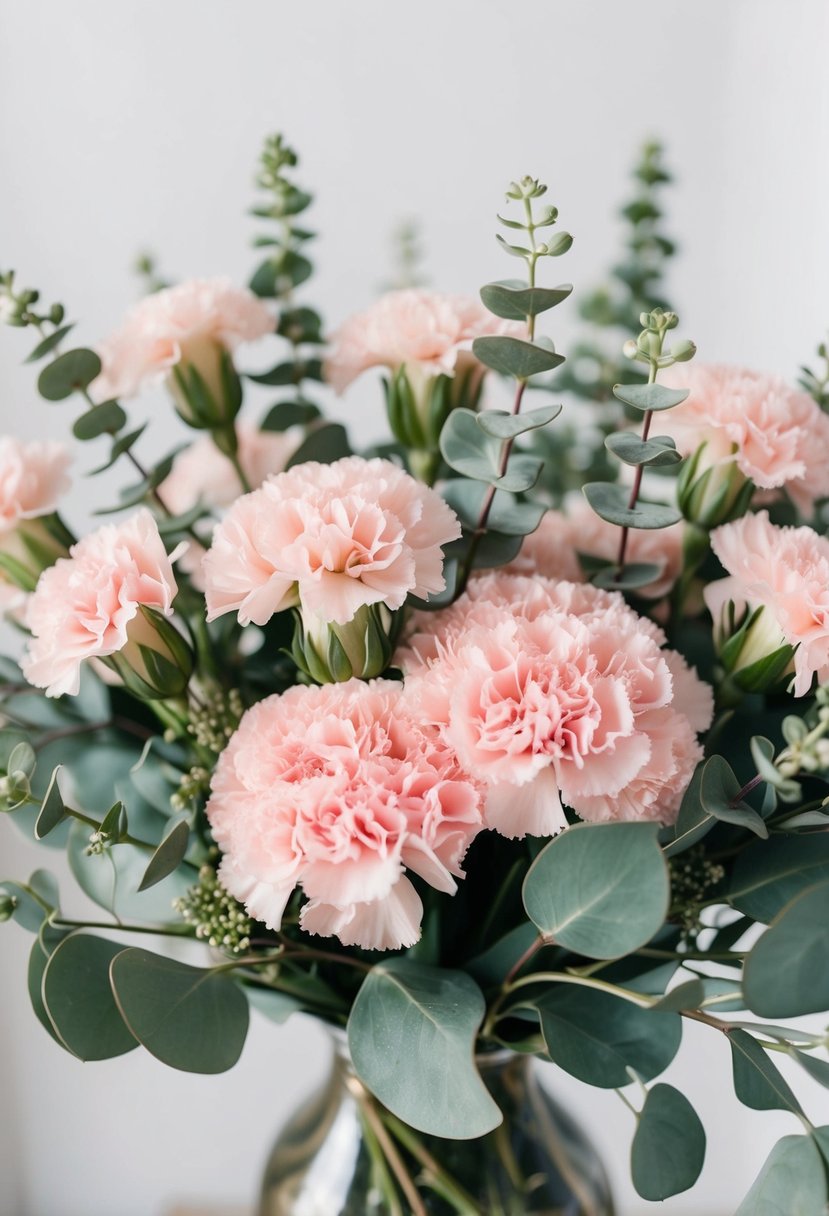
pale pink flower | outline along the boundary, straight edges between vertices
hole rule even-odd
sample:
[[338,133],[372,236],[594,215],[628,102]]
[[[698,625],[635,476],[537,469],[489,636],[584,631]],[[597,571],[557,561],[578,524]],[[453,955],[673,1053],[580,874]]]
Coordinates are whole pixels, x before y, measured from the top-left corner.
[[26,621],[32,635],[21,665],[26,679],[35,686],[45,688],[48,696],[75,695],[79,691],[80,669],[84,660],[108,657],[131,646],[147,642],[152,630],[139,612],[142,605],[170,617],[177,588],[171,564],[151,513],[143,508],[122,523],[103,526],[73,545],[68,558],[61,558],[41,575],[36,589],[28,599]]
[[[667,823],[675,817],[680,795],[702,753],[688,742],[695,732],[682,706],[686,704],[698,730],[710,725],[713,698],[680,657],[663,648],[664,635],[652,621],[638,617],[619,595],[583,585],[497,573],[471,581],[467,591],[448,611],[417,617],[411,638],[396,660],[405,672],[405,694],[413,715],[431,727],[457,753],[460,763],[487,784],[486,823],[506,836],[552,835],[567,825],[562,803],[586,818],[655,818]],[[674,749],[667,748],[670,726],[665,711],[682,723]],[[624,796],[629,787],[641,791],[640,799]]]
[[241,623],[262,625],[275,613],[296,604],[317,620],[346,624],[364,605],[383,604],[393,611],[400,608],[410,592],[423,598],[444,589],[442,546],[461,536],[457,517],[440,496],[389,461],[350,456],[328,465],[307,462],[268,479],[260,489],[239,499],[218,526],[204,566],[208,620],[235,610]]
[[38,440],[26,442],[12,436],[0,436],[0,535],[13,531],[21,521],[53,513],[56,509],[58,499],[68,490],[70,482],[67,473],[71,458],[64,445],[55,442]]
[[816,500],[826,495],[826,470],[829,463],[829,418],[806,392],[793,389],[779,377],[728,365],[699,365],[695,363],[668,368],[660,377],[667,386],[691,389],[687,401],[659,416],[659,431],[674,438],[682,455],[689,455],[705,442],[704,466],[736,464],[742,474],[762,490],[786,488],[793,501],[804,514],[812,511]]
[[[244,492],[237,473],[231,461],[216,445],[210,436],[203,435],[176,456],[170,473],[159,488],[165,503],[174,514],[184,514],[200,503],[209,508],[226,508]],[[281,472],[298,447],[300,436],[294,431],[280,433],[264,432],[246,423],[237,422],[238,459],[252,490],[258,488],[268,476]]]
[[[599,517],[581,496],[567,503],[563,511],[547,511],[538,529],[525,538],[520,552],[508,568],[510,572],[525,574],[536,573],[544,577],[579,582],[584,581],[585,575],[578,554],[611,560],[617,557],[621,530]],[[660,573],[651,582],[637,590],[636,594],[648,599],[661,599],[670,592],[682,568],[683,523],[660,529],[631,529],[628,537],[627,562],[653,564],[660,567]]]
[[354,681],[321,687],[297,686],[262,701],[248,710],[217,764],[206,814],[223,855],[221,881],[253,917],[278,931],[288,899],[298,885],[309,899],[302,910],[300,924],[307,932],[338,936],[343,943],[369,949],[411,947],[420,935],[421,902],[406,872],[411,871],[440,891],[454,893],[468,846],[482,826],[480,786],[460,769],[454,754],[407,713],[398,681]]
[[829,541],[809,527],[779,527],[771,523],[767,512],[763,511],[724,525],[711,534],[712,549],[731,577],[712,582],[704,590],[705,601],[716,624],[731,601],[738,611],[762,608],[768,635],[769,651],[786,644],[796,647],[794,658],[794,694],[801,697],[809,691],[815,675],[822,684],[829,679]]
[[373,367],[384,367],[395,370],[404,365],[410,373],[453,375],[460,363],[477,365],[483,374],[484,368],[471,356],[471,342],[478,336],[502,334],[526,337],[526,325],[498,319],[472,297],[434,292],[422,289],[406,289],[387,293],[365,310],[347,319],[333,337],[332,348],[325,365],[325,378],[339,394],[364,371]]
[[179,363],[196,366],[211,387],[217,379],[218,351],[233,351],[241,343],[253,341],[274,331],[274,318],[265,304],[249,291],[235,286],[226,278],[191,280],[146,296],[129,313],[122,326],[97,347],[103,370],[90,388],[95,400],[133,396],[147,384],[163,379]]

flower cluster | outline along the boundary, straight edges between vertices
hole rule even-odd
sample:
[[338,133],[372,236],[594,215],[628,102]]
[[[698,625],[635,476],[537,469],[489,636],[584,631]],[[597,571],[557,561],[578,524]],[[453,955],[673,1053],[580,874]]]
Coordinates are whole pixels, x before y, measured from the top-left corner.
[[224,854],[220,872],[223,884],[257,919],[278,931],[288,899],[298,884],[309,898],[301,913],[301,926],[310,933],[338,936],[343,943],[376,950],[412,946],[419,936],[422,904],[407,870],[442,892],[454,892],[466,851],[482,825],[479,785],[461,769],[453,752],[438,739],[429,735],[406,709],[400,684],[389,681],[353,681],[324,688],[294,687],[282,695],[266,698],[248,711],[217,765],[207,811],[216,840]]
[[618,594],[564,582],[502,574],[477,578],[452,608],[434,618],[419,617],[407,648],[397,658],[405,673],[408,698],[418,717],[455,750],[461,763],[487,783],[486,823],[507,836],[552,835],[566,827],[565,804],[586,820],[649,819],[671,822],[701,752],[695,735],[709,726],[712,714],[711,694],[678,653],[665,649],[662,631],[627,607]]

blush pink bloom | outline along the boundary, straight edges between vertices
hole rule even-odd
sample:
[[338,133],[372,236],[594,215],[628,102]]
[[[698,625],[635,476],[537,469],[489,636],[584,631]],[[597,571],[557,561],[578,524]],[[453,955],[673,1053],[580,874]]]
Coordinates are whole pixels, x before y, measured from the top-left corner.
[[442,546],[460,536],[460,525],[454,513],[436,493],[387,460],[350,456],[328,465],[306,462],[267,480],[260,489],[239,499],[218,526],[204,565],[208,619],[237,611],[240,623],[263,625],[274,613],[298,604],[317,620],[346,624],[364,605],[383,604],[393,611],[401,607],[410,591],[423,598],[444,589]]
[[[417,618],[407,647],[396,657],[405,674],[405,694],[413,715],[431,727],[457,753],[460,763],[487,784],[486,824],[507,836],[552,835],[566,826],[563,803],[585,819],[656,819],[671,822],[701,752],[694,733],[709,726],[713,710],[712,695],[678,655],[663,648],[664,636],[657,626],[633,612],[620,596],[588,586],[498,573],[474,580],[461,598],[447,611]],[[676,745],[669,740],[676,727]]]
[[21,664],[24,675],[33,686],[45,688],[48,696],[75,695],[79,691],[80,669],[84,660],[104,658],[148,640],[152,630],[139,612],[142,604],[170,617],[177,589],[170,561],[151,513],[143,508],[121,524],[103,526],[74,545],[68,558],[62,558],[43,573],[27,604],[26,623],[33,634]]
[[[578,557],[579,553],[603,559],[614,559],[618,553],[620,529],[600,518],[583,498],[568,502],[564,511],[548,511],[537,530],[526,537],[518,556],[509,566],[510,572],[525,574],[537,573],[543,577],[581,582],[586,578]],[[660,573],[652,582],[638,589],[636,593],[648,599],[661,599],[670,592],[682,569],[683,524],[679,523],[666,528],[655,530],[636,529],[629,532],[627,562],[655,564],[660,567]]]
[[829,418],[807,393],[792,388],[779,377],[728,365],[699,365],[695,363],[669,368],[660,376],[666,385],[691,389],[687,401],[659,415],[659,431],[674,438],[682,455],[689,455],[705,442],[704,464],[726,466],[732,463],[761,490],[786,489],[801,512],[812,513],[816,500],[826,495],[826,470],[829,463]]
[[461,770],[452,752],[407,714],[398,681],[355,681],[322,687],[298,686],[264,700],[248,710],[217,764],[206,813],[223,856],[220,873],[224,884],[253,917],[278,931],[288,899],[298,885],[309,899],[302,909],[300,925],[308,932],[339,937],[343,944],[369,949],[394,949],[413,945],[419,939],[422,905],[407,870],[442,892],[454,893],[465,853],[482,825],[480,787]]
[[386,367],[393,371],[405,364],[410,373],[418,369],[424,374],[453,374],[459,362],[477,364],[483,374],[484,369],[471,354],[471,343],[475,337],[493,334],[526,335],[526,327],[520,323],[499,320],[474,298],[419,289],[406,289],[387,293],[363,312],[351,316],[334,335],[325,367],[325,378],[340,394],[364,371],[373,367]]
[[[171,472],[158,488],[166,504],[174,514],[184,514],[200,502],[207,507],[225,508],[244,493],[237,473],[229,458],[219,449],[210,437],[205,435],[199,438],[176,456]],[[245,423],[237,423],[238,459],[252,489],[258,488],[267,477],[282,471],[298,446],[300,437],[294,432],[279,433],[263,432]]]
[[712,582],[704,590],[705,600],[716,624],[731,601],[738,611],[762,608],[770,652],[785,643],[796,647],[794,658],[794,695],[802,696],[808,693],[815,675],[822,684],[829,679],[829,540],[807,527],[778,527],[771,523],[766,511],[742,517],[717,529],[711,535],[712,549],[731,577]]
[[56,442],[35,440],[28,442],[9,436],[1,436],[0,441],[0,545],[3,535],[14,530],[22,520],[29,520],[55,512],[59,498],[68,490],[70,483],[67,471],[71,458],[64,446]]
[[133,396],[148,384],[161,380],[179,363],[191,364],[199,369],[209,384],[216,380],[217,350],[233,351],[241,343],[253,341],[274,331],[274,318],[266,306],[249,290],[236,287],[226,278],[192,280],[147,296],[132,309],[121,327],[97,348],[103,370],[90,388],[95,400]]

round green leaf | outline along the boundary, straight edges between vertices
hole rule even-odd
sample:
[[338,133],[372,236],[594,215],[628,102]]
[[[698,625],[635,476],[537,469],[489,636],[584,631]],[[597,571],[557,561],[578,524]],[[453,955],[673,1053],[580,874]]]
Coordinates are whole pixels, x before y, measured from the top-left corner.
[[42,984],[42,999],[59,1039],[67,1049],[84,1061],[105,1059],[124,1054],[137,1046],[136,1040],[125,1024],[114,1001],[109,976],[109,968],[112,961],[123,949],[122,945],[85,933],[75,933],[57,947],[45,967]]
[[89,349],[79,348],[60,355],[43,369],[38,379],[38,390],[45,399],[51,401],[64,400],[73,393],[87,388],[92,381],[101,373],[101,361],[97,354]]
[[678,390],[655,384],[636,385],[618,384],[613,387],[614,396],[622,402],[634,408],[644,411],[660,411],[672,408],[680,404],[687,399],[690,390]]
[[808,1136],[787,1136],[776,1143],[759,1176],[734,1216],[819,1216],[826,1211],[827,1193],[826,1173],[819,1149]]
[[[530,501],[519,501],[511,494],[502,490],[496,490],[488,517],[488,529],[512,536],[526,536],[537,528],[547,509],[546,504]],[[474,530],[480,517],[484,499],[490,489],[482,483],[468,480],[454,480],[446,483],[443,488],[443,497],[456,512],[463,523]]]
[[472,347],[473,354],[483,363],[494,370],[524,380],[534,375],[553,370],[564,362],[564,357],[556,353],[551,344],[547,345],[506,336],[488,336],[474,339]]
[[483,995],[470,976],[462,972],[420,964],[405,958],[395,958],[376,965],[368,975],[356,997],[348,1023],[348,1041],[355,1070],[362,1081],[386,1107],[412,1127],[425,1133],[452,1139],[473,1139],[484,1135],[501,1123],[501,1113],[487,1090],[474,1063],[474,1049],[477,1032],[486,1010]]
[[626,564],[620,573],[615,563],[603,567],[594,574],[591,580],[595,586],[610,590],[635,590],[654,582],[663,572],[665,566],[654,563],[634,563]]
[[618,526],[650,530],[664,528],[678,522],[682,517],[681,512],[672,506],[638,500],[634,508],[629,506],[630,490],[616,483],[592,482],[583,485],[583,492],[594,511],[603,519]]
[[565,284],[549,289],[527,286],[526,282],[521,280],[505,280],[487,284],[480,289],[481,300],[489,311],[502,318],[516,320],[524,320],[529,316],[536,316],[556,306],[569,296],[573,289],[572,284]]
[[543,934],[573,952],[597,959],[622,957],[646,944],[661,927],[667,914],[669,898],[668,870],[658,842],[658,825],[651,823],[612,823],[604,824],[580,824],[569,828],[549,843],[532,864],[524,882],[523,897],[526,912]]
[[459,407],[450,413],[440,433],[440,451],[447,464],[456,471],[467,477],[488,482],[493,481],[498,477],[502,444],[486,434],[478,424],[477,415],[471,410]]
[[605,446],[625,463],[632,466],[642,465],[656,467],[668,466],[680,462],[683,457],[677,452],[675,441],[671,437],[657,436],[644,441],[637,436],[628,432],[613,433],[605,439]]
[[320,410],[313,402],[302,400],[286,400],[274,404],[266,414],[260,426],[260,430],[281,432],[298,425],[306,426],[320,417]]
[[682,1034],[681,1020],[677,1013],[653,1011],[611,994],[590,988],[550,984],[549,990],[532,1002],[538,1013],[548,1055],[560,1067],[586,1084],[606,1088],[620,1088],[630,1083],[629,1067],[646,1082],[660,1073],[671,1063],[679,1048]]
[[743,983],[747,1007],[759,1017],[782,1018],[829,1010],[829,883],[825,881],[804,891],[780,912],[754,946],[745,962]]
[[491,410],[482,412],[475,415],[478,426],[488,435],[500,439],[509,439],[547,425],[561,413],[562,405],[554,404],[517,414],[513,414],[500,410]]
[[110,973],[115,1000],[125,1022],[137,1040],[160,1061],[180,1070],[204,1074],[220,1073],[232,1067],[240,1056],[248,1030],[249,1008],[245,994],[234,981],[225,974],[191,966],[138,948],[129,948],[120,952],[112,961]]
[[77,419],[73,427],[73,433],[78,440],[87,441],[96,438],[105,433],[113,434],[123,428],[127,421],[127,415],[117,401],[111,400],[95,406]]
[[345,428],[341,424],[326,423],[312,429],[305,440],[295,452],[287,464],[287,468],[311,461],[329,464],[352,454]]
[[829,834],[811,833],[806,836],[777,836],[767,841],[759,841],[742,852],[736,860],[728,893],[729,902],[740,911],[757,921],[768,923],[774,919],[790,901],[807,888],[829,879]]
[[648,1201],[660,1201],[689,1189],[697,1180],[704,1164],[706,1145],[705,1131],[694,1109],[684,1095],[669,1085],[659,1084],[650,1090],[641,1113],[631,1152],[632,1179],[637,1193]]

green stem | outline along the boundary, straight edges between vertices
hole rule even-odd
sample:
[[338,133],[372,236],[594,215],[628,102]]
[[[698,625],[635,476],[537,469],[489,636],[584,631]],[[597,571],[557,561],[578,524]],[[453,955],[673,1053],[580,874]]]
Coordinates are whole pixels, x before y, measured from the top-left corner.
[[[617,559],[617,581],[621,580],[624,569],[630,529],[626,525],[622,529]],[[644,464],[638,464],[635,471],[634,480],[628,503],[628,510],[633,510],[637,503],[644,471]],[[644,415],[642,434],[642,441],[647,442],[653,417],[653,411],[647,410]],[[657,368],[655,363],[651,362],[649,370],[648,385],[655,384]]]
[[94,921],[77,920],[60,917],[50,918],[49,924],[61,928],[95,929],[160,936],[181,937],[196,937],[193,929],[187,925],[175,925],[151,927]]
[[252,487],[239,459],[238,451],[228,455],[228,458],[232,464],[238,478],[244,494],[251,493]]
[[424,1182],[450,1203],[461,1216],[481,1216],[480,1208],[472,1197],[437,1161],[424,1145],[416,1132],[398,1119],[391,1112],[385,1111],[381,1116],[389,1130],[420,1163],[424,1169]]

